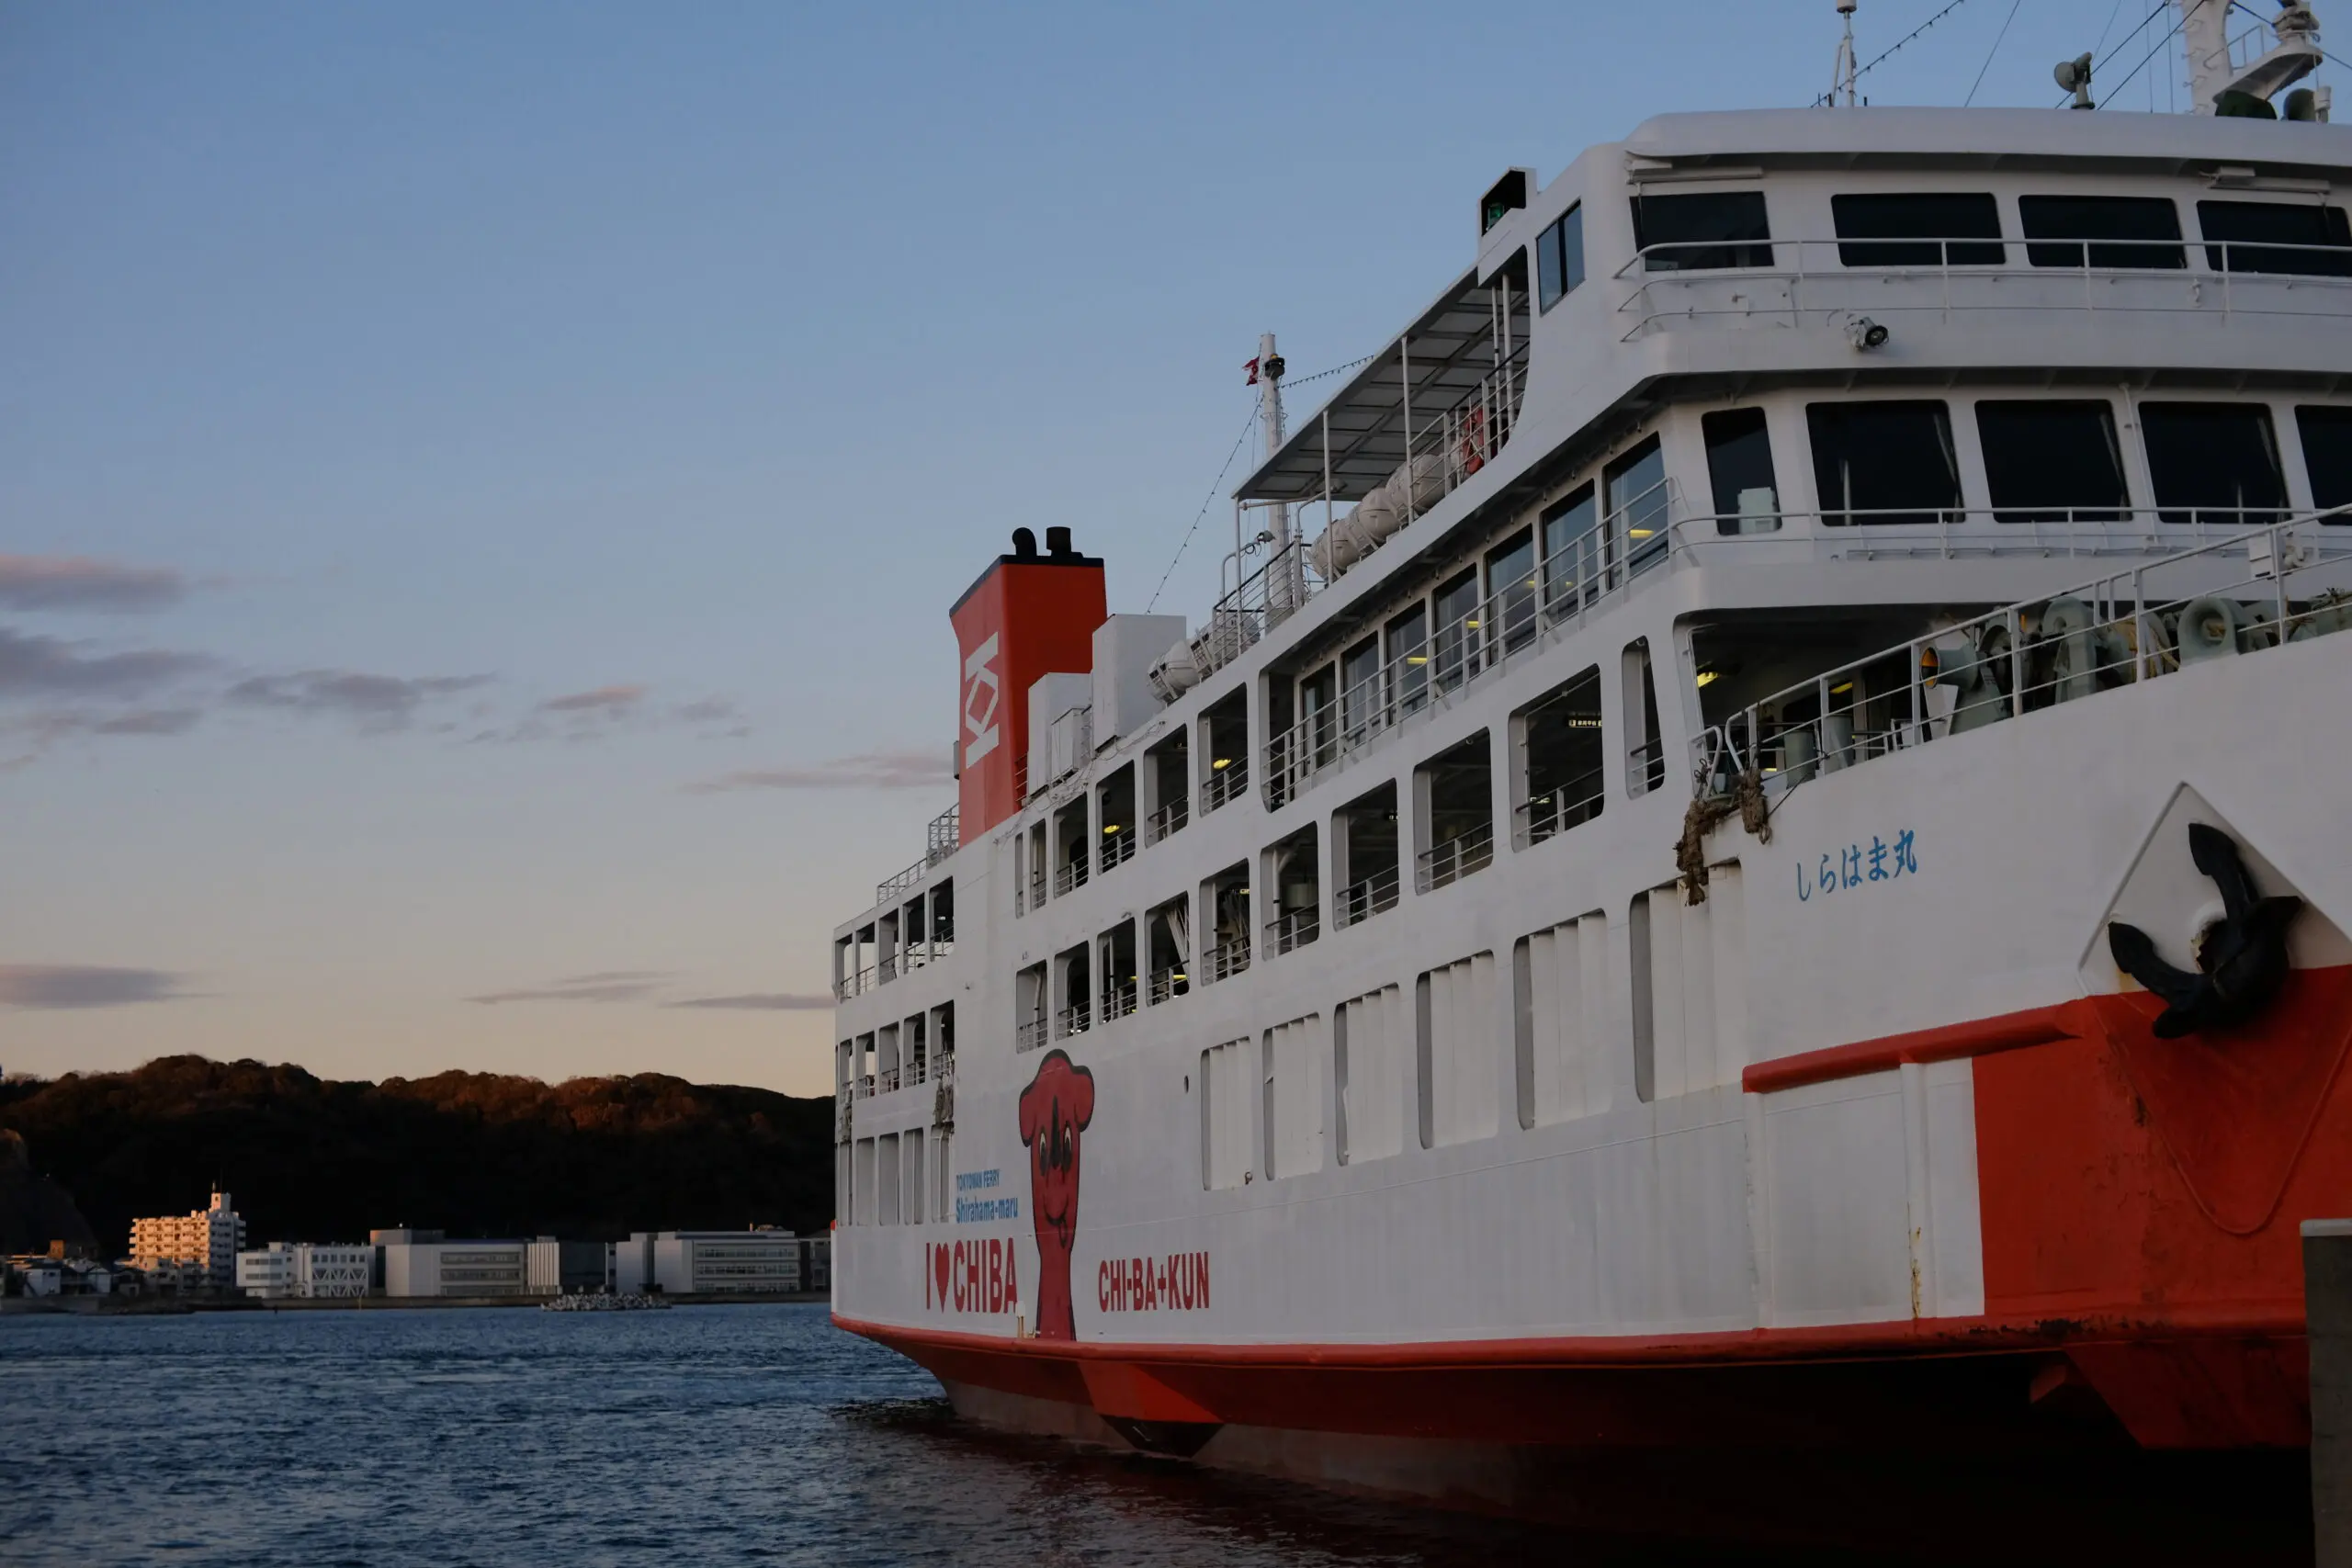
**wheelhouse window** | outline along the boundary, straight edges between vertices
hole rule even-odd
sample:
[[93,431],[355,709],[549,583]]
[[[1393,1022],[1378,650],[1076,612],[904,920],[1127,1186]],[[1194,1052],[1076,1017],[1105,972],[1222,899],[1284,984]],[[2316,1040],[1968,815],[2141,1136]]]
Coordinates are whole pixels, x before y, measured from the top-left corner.
[[1536,244],[1540,310],[1546,310],[1585,280],[1585,265],[1580,203],[1543,231]]
[[2272,525],[2281,520],[2288,499],[2268,408],[2254,403],[2150,402],[2140,405],[2143,430],[2160,518],[2166,523],[2199,523],[2231,526]]
[[1644,270],[1653,273],[1694,270],[1770,267],[1773,260],[1763,193],[1751,191],[1634,197],[1632,203],[1636,248],[1644,254]]
[[2062,195],[2019,197],[2020,225],[2028,241],[2077,243],[2029,244],[2028,256],[2032,266],[2115,269],[2184,269],[2186,264],[2177,208],[2169,198]]
[[1833,195],[1832,207],[1841,265],[1851,267],[1877,267],[1998,265],[2005,259],[1997,204],[1990,193]]
[[1824,522],[1830,525],[1924,525],[1957,518],[1962,495],[1947,406],[1940,400],[1812,403],[1807,410],[1816,484]]
[[1769,533],[1780,527],[1777,488],[1765,413],[1759,407],[1711,412],[1702,416],[1702,426],[1709,469],[1713,507],[1719,535]]
[[[2297,418],[2314,506],[2324,512],[2338,508],[2352,508],[2352,407],[2331,405],[2307,405],[2298,408]],[[2329,525],[2352,525],[2352,511],[2321,519]]]
[[2216,270],[2334,276],[2352,276],[2352,230],[2344,209],[2310,204],[2213,200],[2197,203],[2209,265]]
[[1996,519],[2002,523],[2113,522],[2126,518],[2130,503],[2116,427],[2109,404],[2102,400],[1987,400],[1976,404],[1976,417]]

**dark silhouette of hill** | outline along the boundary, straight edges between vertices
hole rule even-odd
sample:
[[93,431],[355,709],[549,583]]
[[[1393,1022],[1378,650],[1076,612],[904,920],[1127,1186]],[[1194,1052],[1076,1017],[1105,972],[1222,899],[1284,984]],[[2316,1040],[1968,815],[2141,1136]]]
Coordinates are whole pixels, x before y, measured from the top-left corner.
[[93,1233],[68,1192],[53,1179],[34,1174],[24,1138],[13,1132],[0,1128],[0,1254],[46,1252],[53,1242],[64,1242],[71,1247],[85,1247],[93,1244]]
[[134,1071],[0,1082],[0,1125],[23,1136],[40,1170],[68,1191],[107,1255],[126,1245],[132,1217],[201,1209],[216,1183],[231,1192],[255,1246],[271,1239],[364,1239],[368,1229],[405,1224],[440,1228],[451,1235],[553,1235],[603,1240],[639,1230],[780,1224],[812,1235],[831,1220],[832,1102],[746,1087],[698,1085],[657,1074],[560,1082],[454,1071],[418,1080],[324,1081],[296,1066],[185,1055],[153,1060]]

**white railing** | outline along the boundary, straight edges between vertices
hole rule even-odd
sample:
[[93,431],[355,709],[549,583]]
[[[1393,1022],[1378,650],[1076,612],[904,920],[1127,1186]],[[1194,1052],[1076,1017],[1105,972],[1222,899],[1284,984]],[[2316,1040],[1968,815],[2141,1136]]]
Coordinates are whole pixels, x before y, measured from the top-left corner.
[[[1863,316],[1893,330],[1925,317],[1941,323],[1998,311],[2030,318],[2064,314],[2201,316],[2222,321],[2245,314],[2335,321],[2352,316],[2352,248],[2233,241],[1952,237],[1852,239],[1815,238],[1676,243],[1648,246],[1612,275],[1619,281],[1639,280],[1618,307],[1626,342],[1653,330],[1701,325],[1842,327]],[[1919,256],[1932,248],[1937,259],[1909,263],[1873,262],[1894,252]],[[1956,260],[1996,251],[1999,261]],[[1753,265],[1724,265],[1734,256]]]
[[1202,786],[1204,812],[1213,811],[1246,793],[1250,770],[1246,757],[1238,756],[1231,759],[1224,767],[1212,769]]
[[[1694,790],[1724,795],[1752,768],[1769,793],[1782,793],[1817,775],[2113,688],[2163,677],[2187,665],[2352,628],[2352,530],[2308,518],[2250,530],[2167,558],[2124,568],[2045,599],[2021,602],[1830,670],[1752,703],[1702,731],[1692,744]],[[2324,518],[2352,518],[2351,508],[2323,514]]]
[[876,964],[854,971],[833,985],[834,994],[837,1001],[842,1001],[874,991],[880,982],[880,965]]
[[1054,881],[1054,893],[1056,897],[1066,896],[1079,886],[1084,886],[1088,879],[1088,863],[1081,849],[1078,855],[1063,863],[1056,872]]
[[1154,1006],[1186,994],[1189,989],[1188,966],[1180,964],[1154,970],[1149,976],[1149,1000]]
[[1237,936],[1210,947],[1206,954],[1208,980],[1212,983],[1225,980],[1246,971],[1250,965],[1250,943],[1246,934]]
[[1048,1026],[1046,1019],[1041,1016],[1016,1023],[1015,1046],[1017,1052],[1031,1050],[1043,1045],[1048,1038]]
[[1157,843],[1182,829],[1188,821],[1189,813],[1186,800],[1177,799],[1153,811],[1147,818],[1148,842]]
[[1605,769],[1592,769],[1515,807],[1515,847],[1528,848],[1600,815],[1606,795]]
[[1472,874],[1490,864],[1493,857],[1493,833],[1490,826],[1484,826],[1442,841],[1419,853],[1417,859],[1419,892],[1430,892]]
[[1102,991],[1097,1000],[1099,1015],[1104,1023],[1132,1014],[1137,1010],[1138,988],[1135,980],[1130,978],[1114,983]]
[[1311,908],[1288,912],[1267,923],[1265,929],[1268,942],[1273,953],[1280,955],[1314,942],[1319,933],[1317,912]]
[[1375,914],[1395,908],[1400,897],[1400,877],[1398,870],[1393,866],[1369,877],[1362,879],[1340,890],[1334,903],[1334,928],[1342,928],[1359,923]]
[[1099,869],[1105,874],[1133,857],[1137,846],[1137,836],[1133,830],[1124,828],[1103,835],[1098,852]]
[[1087,1032],[1091,1026],[1092,1017],[1090,1005],[1082,1001],[1059,1010],[1055,1018],[1055,1033],[1057,1037],[1067,1037]]

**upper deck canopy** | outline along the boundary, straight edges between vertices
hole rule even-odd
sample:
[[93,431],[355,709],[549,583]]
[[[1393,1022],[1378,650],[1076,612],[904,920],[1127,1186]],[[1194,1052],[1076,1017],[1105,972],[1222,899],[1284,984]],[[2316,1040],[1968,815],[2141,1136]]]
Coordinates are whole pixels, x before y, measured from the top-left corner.
[[1400,335],[1358,371],[1320,410],[1296,419],[1285,445],[1247,479],[1234,493],[1242,500],[1296,502],[1323,499],[1328,468],[1332,500],[1358,501],[1391,476],[1405,461],[1408,430],[1418,435],[1433,417],[1458,403],[1496,369],[1502,293],[1507,287],[1514,293],[1513,348],[1523,348],[1523,285],[1497,278],[1492,288],[1479,284],[1475,269],[1457,279]]

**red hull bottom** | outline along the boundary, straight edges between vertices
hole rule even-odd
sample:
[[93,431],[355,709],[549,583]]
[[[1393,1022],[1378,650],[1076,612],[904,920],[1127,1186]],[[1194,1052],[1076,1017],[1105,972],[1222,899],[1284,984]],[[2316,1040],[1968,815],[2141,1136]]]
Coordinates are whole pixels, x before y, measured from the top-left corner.
[[[1929,1434],[1929,1443],[1828,1441],[1821,1430],[1793,1432],[1787,1446],[1758,1445],[1737,1438],[1589,1446],[1224,1424],[1209,1427],[1104,1417],[1093,1406],[940,1377],[957,1415],[983,1426],[1182,1463],[1278,1478],[1341,1492],[1518,1518],[1593,1537],[1661,1539],[1746,1548],[1897,1553],[1905,1562],[2306,1564],[2310,1558],[2306,1450],[2164,1453],[2139,1450],[2098,1403],[2071,1385],[2041,1400],[2030,1422],[1964,1421]],[[1790,1388],[1692,1371],[1637,1373],[1640,1403],[1716,1415],[1767,1400],[1786,1429]],[[1968,1388],[2017,1390],[2026,1368],[1949,1364],[1924,1382],[1947,1395]],[[1881,1364],[1843,1369],[1820,1392],[1835,1400],[1889,1376]],[[1572,1383],[1521,1371],[1544,1396],[1574,1398]],[[1894,1415],[1883,1394],[1867,1399],[1874,1419]],[[1608,1404],[1636,1393],[1598,1391]]]

